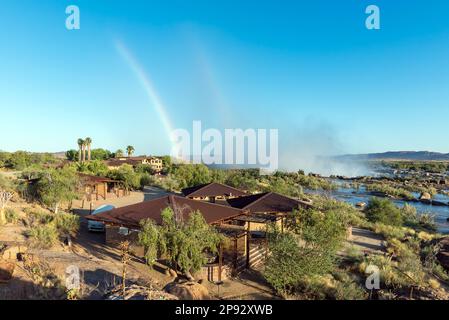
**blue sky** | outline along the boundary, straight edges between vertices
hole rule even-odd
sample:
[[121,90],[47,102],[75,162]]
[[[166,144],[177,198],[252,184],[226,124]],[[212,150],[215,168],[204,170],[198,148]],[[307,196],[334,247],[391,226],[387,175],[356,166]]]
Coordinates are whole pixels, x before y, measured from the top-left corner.
[[[92,136],[95,146],[114,150],[134,144],[137,154],[161,154],[169,152],[170,146],[161,117],[126,55],[130,57],[151,82],[173,127],[190,129],[194,120],[201,120],[204,128],[278,128],[281,150],[295,151],[299,157],[306,152],[325,153],[358,153],[397,150],[425,150],[449,152],[449,2],[444,0],[412,1],[355,0],[263,1],[215,1],[51,0],[3,0],[0,5],[0,105],[1,111],[0,150],[60,151],[75,148],[77,137]],[[375,31],[365,29],[365,8],[370,4],[379,5],[381,12],[381,30]],[[81,30],[69,31],[65,28],[65,7],[71,4],[79,6],[81,13]]]

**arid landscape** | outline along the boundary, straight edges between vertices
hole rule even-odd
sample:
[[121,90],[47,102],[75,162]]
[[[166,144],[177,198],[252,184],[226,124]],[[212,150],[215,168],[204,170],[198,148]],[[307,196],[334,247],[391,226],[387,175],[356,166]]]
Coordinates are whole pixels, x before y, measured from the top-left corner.
[[[125,298],[148,299],[325,299],[447,299],[449,257],[447,234],[449,213],[447,162],[382,161],[368,164],[373,167],[374,176],[354,177],[334,176],[328,177],[312,174],[279,172],[269,176],[262,176],[254,169],[210,169],[203,165],[172,164],[169,157],[162,157],[163,168],[141,163],[152,157],[114,156],[115,162],[123,161],[111,169],[111,159],[98,159],[98,155],[109,153],[95,149],[78,159],[77,152],[67,151],[67,157],[22,152],[1,154],[2,168],[0,175],[2,194],[10,194],[11,198],[3,203],[0,241],[2,248],[0,292],[2,299],[122,299],[122,284],[126,283]],[[220,230],[226,226],[240,232],[247,232],[245,238],[250,248],[261,239],[266,242],[263,255],[254,266],[250,264],[218,280],[205,274],[201,266],[183,270],[175,261],[168,263],[160,252],[150,264],[147,252],[136,249],[129,250],[129,259],[124,263],[121,245],[108,240],[113,231],[93,232],[88,230],[89,217],[95,209],[107,204],[132,214],[134,205],[145,203],[150,211],[153,202],[171,196],[185,198],[219,207],[238,208],[240,202],[256,197],[260,206],[268,195],[273,198],[269,205],[286,206],[292,198],[302,205],[290,211],[278,208],[279,213],[262,213],[246,205],[245,221],[264,225],[255,229],[236,222],[244,220],[239,216],[224,223],[212,223],[209,228]],[[368,266],[374,266],[380,274],[380,287],[370,289],[365,282],[370,275]],[[73,267],[80,273],[80,285],[75,289],[70,289],[67,280]],[[224,272],[228,259],[233,269],[233,258],[218,254]],[[132,245],[145,247],[142,238],[130,237]],[[242,190],[242,196],[229,198],[230,194]],[[286,260],[282,252],[290,251],[294,255]],[[281,221],[282,229],[277,229],[275,221]],[[107,184],[106,194],[98,187]],[[213,196],[194,196],[202,192]],[[229,230],[220,232],[229,237]],[[231,193],[223,191],[219,188],[228,188]],[[220,198],[215,192],[224,192]]]

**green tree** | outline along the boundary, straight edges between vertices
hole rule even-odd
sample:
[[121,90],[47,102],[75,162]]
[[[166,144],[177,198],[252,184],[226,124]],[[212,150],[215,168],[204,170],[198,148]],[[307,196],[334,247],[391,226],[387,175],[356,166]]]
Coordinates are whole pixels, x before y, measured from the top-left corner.
[[81,162],[83,161],[83,153],[85,141],[83,139],[79,138],[77,141],[79,149],[78,152],[78,161]]
[[115,152],[115,157],[118,158],[123,157],[124,154],[123,150],[119,149]]
[[112,157],[112,153],[108,150],[100,148],[96,148],[91,150],[91,159],[94,160],[107,160],[111,158]]
[[77,161],[76,160],[78,156],[78,151],[73,149],[66,151],[66,156],[67,160],[73,161]]
[[172,158],[169,156],[162,156],[161,158],[163,166],[162,173],[167,175],[173,172],[173,167]]
[[61,203],[66,202],[70,202],[78,197],[78,188],[79,180],[75,171],[72,168],[66,167],[61,169],[50,169],[43,171],[36,185],[36,193],[40,201],[51,209],[53,212],[58,213]]
[[7,163],[7,167],[17,170],[22,170],[27,167],[30,163],[30,157],[28,153],[24,151],[18,151],[11,154],[9,159]]
[[161,216],[163,221],[161,226],[157,226],[151,221],[145,221],[142,225],[141,235],[139,235],[139,241],[146,249],[145,255],[149,263],[153,262],[158,255],[164,255],[170,262],[172,267],[182,272],[191,277],[191,273],[198,271],[207,261],[207,253],[217,253],[219,243],[224,240],[221,235],[212,227],[206,223],[201,213],[198,211],[191,213],[186,220],[182,210],[173,211],[171,208],[167,208],[162,211]]
[[99,160],[93,160],[89,162],[77,164],[76,169],[77,167],[77,171],[98,176],[106,176],[109,172],[109,170],[107,166],[103,161]]
[[88,154],[87,158],[89,162],[91,159],[91,149],[92,139],[90,137],[86,137],[88,138],[85,138],[85,142],[87,149]]
[[340,216],[331,211],[323,213],[311,208],[311,210],[301,210],[293,212],[286,227],[285,233],[280,232],[275,226],[270,226],[268,234],[268,238],[270,254],[267,259],[264,274],[268,282],[278,291],[282,293],[288,292],[294,289],[300,282],[315,276],[326,274],[335,268],[338,251],[342,246],[346,233],[347,221],[343,220]]
[[140,182],[140,175],[134,171],[133,167],[131,165],[125,164],[121,166],[116,170],[110,170],[107,176],[112,179],[122,181],[123,184],[126,189],[127,190],[134,189],[138,189],[141,187]]
[[214,170],[210,170],[211,182],[221,183],[225,183],[227,176],[226,172],[225,170],[215,169]]
[[10,158],[10,153],[6,152],[1,152],[0,150],[0,168],[5,167],[7,164]]
[[129,145],[130,146],[127,146],[126,150],[129,158],[130,157],[133,155],[133,154],[135,150],[133,146]]
[[202,164],[184,164],[176,167],[173,174],[176,180],[179,180],[180,188],[184,188],[194,186],[211,182],[211,176],[208,167]]
[[141,231],[139,232],[138,239],[139,244],[143,246],[146,262],[150,267],[155,263],[158,257],[166,253],[167,251],[164,235],[161,228],[154,221],[150,219],[146,219],[141,222]]
[[370,200],[368,205],[365,210],[366,217],[369,221],[374,222],[379,222],[388,225],[399,226],[403,224],[403,219],[401,214],[401,210],[395,206],[392,202],[387,199],[383,199],[374,197],[370,199]]

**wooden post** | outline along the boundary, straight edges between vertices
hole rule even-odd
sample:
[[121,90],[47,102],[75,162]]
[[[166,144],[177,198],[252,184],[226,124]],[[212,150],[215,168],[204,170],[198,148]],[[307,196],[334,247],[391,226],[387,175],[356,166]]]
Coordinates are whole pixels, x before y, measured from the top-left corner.
[[223,256],[223,244],[224,243],[220,242],[219,249],[219,260],[218,277],[218,281],[221,282],[222,278],[222,274]]
[[268,253],[268,238],[266,233],[265,242],[265,260],[267,259]]
[[284,217],[281,217],[281,233],[285,232],[284,231]]
[[251,237],[250,230],[250,223],[248,220],[248,226],[246,234],[246,267],[249,268],[250,264],[250,235]]
[[237,270],[237,262],[238,258],[237,247],[237,238],[234,238],[234,268],[236,272]]

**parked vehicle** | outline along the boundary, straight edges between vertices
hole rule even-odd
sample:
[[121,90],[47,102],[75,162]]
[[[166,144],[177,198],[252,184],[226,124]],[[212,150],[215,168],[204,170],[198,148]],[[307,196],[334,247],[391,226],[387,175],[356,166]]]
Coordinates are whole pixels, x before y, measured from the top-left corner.
[[[93,232],[105,232],[105,226],[103,222],[89,220],[88,223],[88,231]],[[115,209],[115,207],[111,205],[102,205],[93,211],[91,215],[95,215],[101,213]]]

